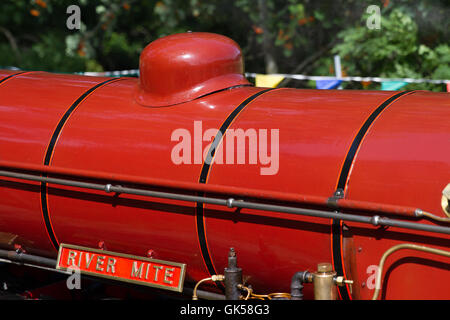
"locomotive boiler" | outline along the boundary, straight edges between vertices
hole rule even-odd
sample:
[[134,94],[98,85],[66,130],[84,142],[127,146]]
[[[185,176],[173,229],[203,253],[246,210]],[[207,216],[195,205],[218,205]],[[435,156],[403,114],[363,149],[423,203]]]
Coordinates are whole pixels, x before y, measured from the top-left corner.
[[239,46],[229,38],[217,34],[189,32],[160,38],[147,46],[140,56],[140,78],[107,78],[28,71],[0,71],[0,258],[4,261],[45,268],[48,272],[76,268],[89,279],[103,279],[109,286],[124,281],[133,286],[194,293],[194,297],[238,299],[262,298],[293,299],[450,299],[449,235],[450,131],[450,94],[422,91],[396,91],[316,90],[254,87],[244,77],[243,60]]

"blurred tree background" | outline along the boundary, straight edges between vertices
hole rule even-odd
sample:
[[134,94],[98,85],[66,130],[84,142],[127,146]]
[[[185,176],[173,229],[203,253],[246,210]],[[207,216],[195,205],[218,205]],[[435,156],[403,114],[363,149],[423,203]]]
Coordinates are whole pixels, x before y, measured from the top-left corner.
[[[333,55],[337,54],[341,56],[344,75],[357,76],[400,77],[441,79],[450,79],[450,1],[444,0],[227,0],[0,0],[0,67],[14,66],[21,69],[71,73],[71,72],[137,69],[140,51],[150,42],[162,36],[185,31],[203,31],[223,34],[235,40],[243,50],[247,71],[259,73],[300,73],[312,75],[334,75],[333,64]],[[75,4],[81,8],[81,30],[69,30],[65,25],[70,14],[66,13],[67,7]],[[371,5],[378,5],[381,9],[381,29],[369,29],[366,24],[369,15],[366,8]],[[343,87],[351,89],[378,89],[379,84],[348,82]],[[441,92],[445,85],[410,84],[407,89],[427,89]],[[312,82],[284,80],[282,86],[309,87],[314,86]]]

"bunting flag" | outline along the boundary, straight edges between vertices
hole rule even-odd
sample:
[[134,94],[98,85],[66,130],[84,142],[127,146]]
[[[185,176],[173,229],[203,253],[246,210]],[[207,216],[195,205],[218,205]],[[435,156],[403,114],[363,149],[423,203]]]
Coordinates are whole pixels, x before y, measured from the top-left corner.
[[256,74],[255,79],[255,86],[258,87],[264,87],[275,88],[284,78],[284,76],[276,75],[270,75]]
[[[429,79],[407,78],[386,78],[376,77],[344,76],[345,72],[343,70],[343,76],[338,80],[342,80],[344,82],[354,81],[358,82],[367,81],[377,82],[377,83],[398,81],[408,83],[424,83],[441,84],[445,84],[450,81],[449,79]],[[336,80],[337,78],[334,76],[314,76],[299,74],[277,74],[278,76],[282,76],[286,78],[298,80],[311,80],[315,81],[330,80]],[[251,77],[255,78],[257,74],[255,73],[248,73],[248,72],[244,74],[247,77]]]
[[[444,91],[450,92],[450,79],[424,79],[402,78],[361,77],[357,76],[353,77],[346,76],[344,69],[342,72],[342,77],[336,80],[336,77],[328,76],[313,76],[298,74],[272,74],[268,75],[253,73],[245,73],[245,77],[251,77],[255,78],[257,87],[276,87],[284,78],[299,80],[307,80],[316,81],[316,87],[319,89],[335,89],[343,82],[348,82],[352,81],[361,82],[364,88],[366,88],[373,82],[382,83],[382,90],[398,90],[407,84],[412,83],[421,83],[444,84]],[[124,76],[139,76],[139,69],[133,69],[131,70],[120,70],[100,72],[76,72],[73,74],[95,76],[119,77]],[[19,68],[11,66],[7,67],[0,66],[0,69],[20,70]]]
[[401,81],[387,81],[381,83],[381,90],[390,91],[395,91],[400,89],[409,83]]
[[335,89],[343,82],[340,80],[316,80],[316,88],[319,89]]

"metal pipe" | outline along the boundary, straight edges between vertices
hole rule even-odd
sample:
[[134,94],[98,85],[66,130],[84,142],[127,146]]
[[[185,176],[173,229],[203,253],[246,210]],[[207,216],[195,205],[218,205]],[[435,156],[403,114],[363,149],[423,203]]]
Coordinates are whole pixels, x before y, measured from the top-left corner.
[[228,266],[224,270],[224,275],[225,295],[227,300],[239,300],[241,296],[241,292],[237,286],[243,283],[242,274],[242,269],[237,266],[237,257],[234,248],[230,248],[228,256]]
[[212,275],[211,277],[202,279],[203,280],[198,281],[193,290],[192,299],[193,300],[198,300],[198,288],[200,285],[201,284],[208,281],[215,281],[213,282],[220,281],[224,281],[225,278],[224,275]]
[[291,300],[303,300],[303,284],[308,282],[312,282],[312,274],[307,271],[302,271],[304,272],[299,272],[295,273],[291,280]]
[[0,258],[1,258],[19,263],[24,264],[35,264],[41,266],[52,268],[55,268],[56,264],[56,260],[38,256],[28,254],[24,253],[19,253],[15,251],[11,251],[5,250],[0,249]]
[[[94,171],[74,169],[70,169],[59,167],[29,164],[7,161],[0,161],[0,167],[12,170],[32,171],[41,174],[50,174],[74,177],[78,179],[91,179],[115,181],[119,181],[131,184],[139,184],[148,186],[177,189],[182,189],[188,191],[227,195],[236,195],[264,200],[271,200],[298,203],[318,206],[329,207],[328,197],[306,195],[273,191],[250,189],[245,188],[210,184],[206,184],[186,182],[163,179],[114,174]],[[376,203],[363,201],[344,199],[337,199],[335,204],[336,208],[345,208],[370,213],[377,212],[387,214],[397,215],[416,216],[417,208]]]
[[183,194],[155,191],[117,186],[110,184],[100,184],[83,182],[65,179],[46,177],[6,171],[0,171],[0,176],[10,177],[19,179],[43,182],[89,189],[100,190],[107,192],[113,192],[176,200],[192,202],[198,202],[226,206],[232,208],[243,208],[284,213],[330,219],[335,219],[370,224],[376,226],[389,226],[431,232],[435,233],[450,234],[450,227],[436,226],[397,220],[381,217],[377,215],[372,217],[319,210],[266,204],[237,200],[231,198],[227,199],[195,196]]
[[419,216],[422,216],[427,217],[434,220],[442,222],[450,222],[450,218],[446,218],[438,216],[437,216],[428,212],[423,211],[416,214]]
[[387,250],[382,256],[380,260],[376,278],[376,283],[375,290],[373,295],[372,300],[377,300],[381,287],[381,281],[384,264],[388,256],[397,251],[403,249],[408,249],[426,252],[443,256],[450,257],[450,252],[438,249],[412,244],[401,244],[394,246]]
[[[208,300],[226,300],[226,299],[225,295],[206,291],[197,289],[196,293],[198,298]],[[193,289],[191,288],[184,288],[183,293],[184,294],[191,296],[193,295]]]
[[367,217],[365,216],[345,214],[343,213],[309,209],[301,209],[294,207],[289,207],[274,205],[262,204],[240,201],[235,201],[232,206],[234,207],[247,208],[259,210],[270,211],[300,215],[312,216],[321,218],[332,219],[336,219],[346,221],[358,222],[367,224],[371,224],[375,226],[390,226],[423,231],[433,232],[437,233],[450,234],[450,228],[438,226],[415,223],[385,218],[378,216]]

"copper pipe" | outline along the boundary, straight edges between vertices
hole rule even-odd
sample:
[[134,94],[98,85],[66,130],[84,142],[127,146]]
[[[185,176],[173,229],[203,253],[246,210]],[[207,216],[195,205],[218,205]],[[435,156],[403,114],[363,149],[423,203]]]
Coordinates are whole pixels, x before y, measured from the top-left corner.
[[198,281],[193,290],[192,300],[198,300],[198,293],[197,295],[198,288],[203,282],[212,281],[216,282],[217,281],[224,281],[225,277],[222,275],[212,275],[211,277],[202,279],[203,280]]

